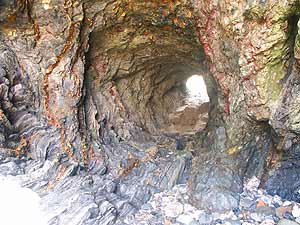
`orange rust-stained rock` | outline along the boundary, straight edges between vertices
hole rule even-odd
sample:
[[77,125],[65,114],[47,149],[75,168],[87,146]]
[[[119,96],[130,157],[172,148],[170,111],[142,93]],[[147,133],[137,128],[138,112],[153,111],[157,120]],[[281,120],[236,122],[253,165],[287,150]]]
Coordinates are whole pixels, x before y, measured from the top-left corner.
[[19,158],[27,154],[24,152],[24,148],[28,145],[28,142],[26,138],[22,137],[21,137],[19,145],[13,150],[13,154],[17,157]]
[[53,125],[60,127],[60,125],[58,121],[57,122],[54,114],[53,116],[50,108],[49,105],[50,98],[49,87],[48,81],[49,83],[49,78],[51,75],[54,69],[58,66],[60,62],[66,54],[73,44],[76,26],[76,24],[71,24],[70,28],[69,29],[69,34],[65,44],[62,50],[58,56],[57,55],[56,62],[53,64],[49,65],[44,76],[43,82],[44,102],[44,106],[48,119],[51,123]]
[[257,202],[256,206],[257,208],[264,207],[266,206],[266,203],[264,201],[260,200],[258,201]]
[[275,213],[276,211],[276,216],[280,218],[283,218],[284,216],[284,214],[289,213],[293,212],[292,211],[292,206],[284,206],[276,208]]
[[121,169],[119,173],[119,175],[125,177],[129,175],[132,171],[133,169],[138,167],[140,165],[140,161],[138,159],[132,158],[133,159],[128,159],[128,166],[124,168]]

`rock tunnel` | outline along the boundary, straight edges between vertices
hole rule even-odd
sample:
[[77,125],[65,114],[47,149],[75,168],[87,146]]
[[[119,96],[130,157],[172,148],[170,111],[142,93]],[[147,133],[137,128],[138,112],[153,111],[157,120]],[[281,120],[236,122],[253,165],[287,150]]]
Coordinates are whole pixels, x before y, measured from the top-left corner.
[[[0,0],[0,191],[8,193],[7,182],[15,182],[18,187],[10,189],[32,191],[35,201],[39,201],[37,218],[44,221],[37,223],[50,225],[139,224],[236,224],[231,221],[249,224],[283,224],[284,220],[296,223],[300,220],[297,210],[300,206],[299,145],[300,122],[299,101],[299,0],[269,1],[133,0]],[[290,211],[289,217],[277,213],[280,207]],[[11,201],[21,205],[27,202],[19,197]],[[8,215],[6,224],[14,224]],[[10,210],[7,206],[0,210]]]
[[[87,84],[91,97],[95,95],[94,104],[97,109],[97,121],[106,120],[108,126],[121,130],[128,123],[152,134],[171,133],[195,133],[199,130],[204,129],[207,122],[209,108],[208,104],[194,109],[197,111],[203,111],[203,119],[195,114],[193,123],[198,123],[198,129],[191,124],[190,131],[186,128],[181,130],[172,125],[172,113],[188,104],[188,91],[185,84],[188,78],[195,74],[203,74],[205,78],[212,96],[216,96],[212,77],[205,62],[205,54],[196,34],[191,9],[187,6],[181,8],[164,3],[159,9],[154,1],[146,4],[127,5],[122,3],[116,18],[105,19],[111,23],[103,27],[95,28],[91,34],[90,41],[90,50],[88,54]],[[118,107],[114,113],[108,105],[114,104],[114,101],[118,101]],[[121,137],[127,135],[119,133]]]

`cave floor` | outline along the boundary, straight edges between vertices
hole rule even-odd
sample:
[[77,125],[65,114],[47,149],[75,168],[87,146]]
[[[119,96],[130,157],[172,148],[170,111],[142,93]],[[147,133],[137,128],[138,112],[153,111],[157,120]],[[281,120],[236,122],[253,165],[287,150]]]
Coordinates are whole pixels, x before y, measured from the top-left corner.
[[[47,161],[43,164],[33,161],[8,157],[6,160],[2,154],[2,162],[0,168],[0,187],[3,191],[3,181],[14,181],[19,187],[18,192],[24,187],[40,195],[39,212],[43,221],[38,224],[63,225],[83,224],[88,225],[100,224],[139,225],[169,225],[173,224],[180,225],[184,224],[189,225],[205,224],[248,225],[256,224],[265,225],[279,224],[284,225],[293,225],[300,224],[300,204],[295,202],[285,200],[276,195],[271,197],[264,190],[259,188],[260,181],[254,177],[244,182],[243,192],[239,194],[239,206],[229,211],[219,212],[197,209],[189,203],[187,173],[190,169],[189,161],[192,154],[182,150],[166,151],[158,150],[159,158],[154,157],[155,149],[152,145],[144,155],[139,155],[145,165],[130,168],[131,164],[126,165],[127,170],[122,169],[116,177],[107,167],[101,166],[88,172],[81,172],[74,166],[65,167],[56,167],[53,162]],[[118,155],[117,149],[124,151],[126,149],[137,157],[141,146],[135,146],[122,144],[113,147],[114,153]],[[11,206],[19,204],[26,207],[29,203],[24,195],[22,198],[8,198]],[[4,205],[6,201],[2,201],[1,207],[4,213],[11,209]],[[11,191],[6,194],[4,190],[0,195],[15,195]],[[59,172],[52,180],[50,175],[58,170]],[[30,218],[30,212],[24,220],[24,225]],[[15,224],[13,216],[7,224]],[[145,179],[149,179],[150,186],[145,185]],[[108,153],[113,149],[106,149],[108,155],[112,153]],[[218,204],[223,204],[221,197]],[[39,218],[33,213],[35,219]],[[115,160],[111,154],[111,160]]]
[[[8,174],[10,169],[16,169],[11,162],[6,167],[6,175],[4,175],[3,164],[0,169],[0,189],[1,191],[0,196],[2,200],[0,205],[1,213],[6,216],[2,217],[2,221],[6,224],[18,224],[21,220],[23,225],[63,224],[98,224],[139,225],[198,225],[203,224],[226,225],[295,225],[300,224],[300,204],[292,201],[287,201],[282,199],[278,196],[270,196],[262,189],[258,188],[260,182],[255,176],[244,183],[243,191],[240,195],[240,200],[239,207],[232,210],[221,213],[204,211],[196,208],[189,204],[188,188],[186,184],[178,184],[167,190],[155,193],[150,199],[138,209],[131,210],[124,200],[121,204],[112,202],[117,200],[117,196],[108,200],[107,193],[100,195],[87,186],[90,180],[82,177],[73,177],[73,179],[67,179],[59,185],[68,188],[59,192],[55,190],[44,195],[40,193],[39,205],[35,209],[31,208],[36,198],[36,193],[30,189],[21,187],[22,183],[27,179],[21,175],[12,176]],[[123,208],[127,208],[127,213],[117,219],[115,212],[116,207]],[[98,214],[100,215],[100,223],[82,222],[88,218],[91,219]],[[12,217],[12,210],[19,210],[24,211],[20,214],[25,216],[21,219]],[[102,199],[102,203],[97,207],[96,203],[98,199]],[[15,185],[5,186],[12,181]],[[79,189],[79,183],[83,184]],[[7,189],[10,188],[9,194]]]
[[133,215],[128,216],[124,221],[127,224],[132,224],[136,225],[141,224],[174,224],[179,225],[183,224],[196,225],[200,224],[237,225],[241,224],[246,225],[258,225],[293,224],[297,225],[300,221],[299,212],[300,214],[299,204],[294,202],[282,200],[279,196],[270,196],[263,190],[258,188],[259,181],[255,176],[246,182],[244,186],[243,191],[240,195],[240,202],[239,207],[233,210],[222,213],[218,213],[214,212],[208,213],[206,211],[197,209],[188,203],[187,189],[187,185],[178,185],[169,190],[155,194],[150,200],[150,201],[143,205],[139,211]]

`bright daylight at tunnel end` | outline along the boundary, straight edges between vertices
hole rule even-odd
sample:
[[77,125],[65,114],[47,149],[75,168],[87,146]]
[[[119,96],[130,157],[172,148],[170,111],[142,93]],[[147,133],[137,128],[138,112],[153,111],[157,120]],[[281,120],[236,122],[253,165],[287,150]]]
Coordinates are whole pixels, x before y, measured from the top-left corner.
[[300,0],[263,1],[229,0],[220,1],[197,0],[0,0],[0,224],[11,225],[143,225],[197,225],[201,224],[252,225],[300,225],[300,94]]

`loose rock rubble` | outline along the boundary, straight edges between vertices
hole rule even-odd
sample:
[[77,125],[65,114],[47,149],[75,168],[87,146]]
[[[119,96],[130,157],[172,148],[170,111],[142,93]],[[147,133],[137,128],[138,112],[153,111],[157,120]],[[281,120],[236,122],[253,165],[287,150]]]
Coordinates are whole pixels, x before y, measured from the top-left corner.
[[277,224],[284,225],[295,225],[300,224],[300,204],[295,202],[287,201],[276,195],[274,196],[267,195],[265,191],[259,188],[260,181],[255,176],[247,181],[244,185],[243,191],[240,195],[240,203],[238,208],[222,213],[209,212],[197,209],[188,203],[187,186],[183,184],[177,185],[170,190],[154,194],[148,203],[144,204],[138,212],[134,215],[127,216],[121,224],[142,225],[172,225],[198,225],[203,224],[226,225],[273,225]]

